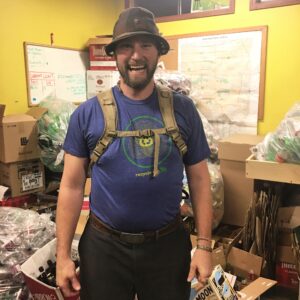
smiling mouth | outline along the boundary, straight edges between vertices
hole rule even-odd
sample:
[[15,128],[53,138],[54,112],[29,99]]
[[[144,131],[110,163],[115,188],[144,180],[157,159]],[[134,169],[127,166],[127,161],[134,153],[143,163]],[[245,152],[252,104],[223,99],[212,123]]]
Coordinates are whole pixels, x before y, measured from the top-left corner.
[[132,65],[128,67],[128,70],[131,71],[141,71],[146,69],[146,66],[144,65],[138,65],[134,66]]

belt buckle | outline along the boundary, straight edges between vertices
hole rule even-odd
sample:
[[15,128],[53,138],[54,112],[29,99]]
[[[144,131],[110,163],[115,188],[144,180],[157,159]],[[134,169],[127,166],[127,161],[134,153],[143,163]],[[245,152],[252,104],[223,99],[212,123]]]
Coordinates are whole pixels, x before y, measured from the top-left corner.
[[140,244],[144,242],[145,242],[145,238],[144,234],[140,233],[141,234],[135,234],[131,233],[121,232],[120,237],[120,239],[121,241],[133,244]]

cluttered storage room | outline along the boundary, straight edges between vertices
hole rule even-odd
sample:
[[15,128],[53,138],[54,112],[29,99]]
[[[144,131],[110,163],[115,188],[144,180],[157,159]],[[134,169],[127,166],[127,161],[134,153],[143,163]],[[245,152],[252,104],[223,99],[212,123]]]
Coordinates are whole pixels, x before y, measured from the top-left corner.
[[300,256],[300,0],[127,0],[25,1],[18,0],[0,2],[1,38],[0,67],[0,300],[236,300],[299,300]]

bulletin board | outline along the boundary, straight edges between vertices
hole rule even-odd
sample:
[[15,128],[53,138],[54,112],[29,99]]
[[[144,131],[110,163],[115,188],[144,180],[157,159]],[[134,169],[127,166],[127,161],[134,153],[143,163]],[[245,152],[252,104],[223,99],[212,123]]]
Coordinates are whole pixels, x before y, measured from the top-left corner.
[[74,49],[24,42],[24,50],[26,70],[26,74],[28,101],[28,106],[34,106],[39,104],[44,99],[60,99],[69,101],[75,103],[79,103],[86,100],[86,71],[88,68],[88,52],[86,51]]
[[[256,122],[263,119],[264,111],[265,78],[266,60],[267,32],[267,26],[257,26],[253,27],[199,33],[171,36],[166,37],[170,45],[171,50],[167,55],[161,57],[166,69],[171,70],[177,70],[192,78],[192,85],[198,90],[201,99],[212,99],[211,105],[214,105],[214,110],[222,106],[213,104],[213,99],[219,99],[221,104],[223,99],[230,99],[230,107],[235,105],[234,100],[242,102],[244,106],[254,103],[256,112]],[[245,119],[240,115],[241,123]]]

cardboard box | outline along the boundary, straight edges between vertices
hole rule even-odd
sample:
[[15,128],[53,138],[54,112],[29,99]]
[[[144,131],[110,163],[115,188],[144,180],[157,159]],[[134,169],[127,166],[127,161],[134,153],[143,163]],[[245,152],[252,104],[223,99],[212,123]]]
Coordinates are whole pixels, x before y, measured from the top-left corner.
[[83,202],[82,206],[81,211],[77,225],[75,233],[78,235],[82,235],[83,232],[89,217],[90,212],[89,197],[87,196],[85,196],[83,200]]
[[293,264],[285,262],[277,262],[276,265],[276,280],[278,281],[278,285],[283,287],[292,289],[297,291],[299,287],[299,280],[295,264]]
[[254,181],[245,177],[245,161],[251,155],[250,148],[263,140],[262,136],[242,134],[236,134],[224,139],[219,142],[218,158],[220,159],[220,169],[224,183],[224,213],[222,223],[243,226],[245,223],[246,214],[252,198],[254,185]]
[[285,232],[292,233],[292,230],[297,227],[300,226],[300,206],[291,206],[289,207],[280,207],[278,210],[277,220],[277,224],[279,231],[283,231]]
[[283,262],[295,265],[297,264],[297,260],[296,256],[295,256],[291,245],[287,246],[279,245],[277,245],[276,250],[276,261],[280,263],[281,262]]
[[87,178],[85,183],[84,192],[84,197],[82,206],[81,211],[77,225],[75,233],[80,236],[83,232],[85,227],[88,220],[89,215],[90,211],[89,195],[91,190],[91,178]]
[[0,200],[0,206],[17,207],[27,207],[32,203],[36,201],[36,195],[30,194],[26,195],[17,197],[11,197]]
[[233,225],[224,224],[220,224],[218,228],[215,230],[212,238],[216,247],[220,247],[221,246],[223,247],[225,256],[227,256],[232,247],[237,247],[241,239],[241,237],[243,233],[243,227],[241,227]]
[[29,110],[26,114],[21,114],[4,116],[5,105],[0,105],[0,162],[8,163],[26,160],[38,158],[40,157],[40,150],[38,146],[38,142],[37,121],[47,109],[39,107],[34,107]]
[[[292,207],[280,207],[278,210],[277,219],[278,233],[277,240],[276,257],[276,261],[279,263],[283,262],[295,265],[297,264],[297,259],[294,253],[292,248],[293,234],[293,229],[300,225],[300,206],[294,206]],[[286,272],[281,270],[280,272]]]
[[260,276],[262,265],[263,260],[262,257],[255,255],[243,250],[239,249],[235,247],[231,247],[233,248],[229,251],[227,258],[227,263],[226,270],[230,271],[233,274],[242,278],[248,278],[249,274],[253,274],[256,279]]
[[[42,282],[37,279],[40,274],[39,267],[41,266],[45,269],[48,267],[47,260],[56,261],[56,239],[54,239],[38,250],[25,262],[21,266],[21,272],[23,273],[26,284],[30,291],[34,299],[43,299],[60,300],[64,299],[73,300],[79,300],[79,296],[73,297],[64,298],[59,288],[50,286]],[[72,245],[72,259],[75,260],[79,259],[78,256],[78,240],[74,238]]]
[[[243,229],[236,226],[223,225],[213,237],[215,241],[215,245],[220,245],[225,239],[228,244],[226,248],[223,248],[223,260],[222,268],[238,279],[235,284],[235,280],[230,279],[230,282],[235,290],[237,290],[238,297],[239,299],[252,300],[256,299],[266,291],[276,284],[276,281],[266,278],[260,277],[263,263],[262,257],[247,252],[236,247],[240,238]],[[197,295],[194,288],[198,281],[193,280],[190,300],[216,300],[221,298],[217,298],[212,287],[207,285]],[[218,263],[222,262],[222,259],[218,260],[217,256],[222,257],[216,250],[222,249],[222,247],[218,247],[217,249],[214,249],[212,254],[214,267]],[[222,298],[224,299],[234,299],[232,298]],[[244,278],[244,282],[240,280]],[[192,250],[192,255],[195,250]],[[225,241],[223,245],[226,245]]]
[[90,195],[91,187],[91,179],[89,176],[86,180],[84,190],[84,196],[88,196]]
[[254,156],[250,155],[246,161],[246,174],[247,178],[259,179],[280,182],[296,184],[300,184],[300,164],[282,163],[275,162],[271,161],[260,161],[256,160]]
[[[259,277],[244,288],[241,290],[237,292],[238,298],[235,299],[253,300],[256,299],[260,299],[259,297],[276,284],[276,281],[262,277]],[[190,300],[217,300],[222,298],[217,298],[217,297],[214,293],[212,288],[208,285],[207,285],[197,293],[193,289],[190,296]],[[225,297],[221,300],[226,299]]]
[[89,53],[90,63],[90,69],[93,70],[110,70],[112,71],[117,70],[116,63],[114,57],[107,56],[105,50],[105,45],[106,45],[111,42],[112,38],[110,36],[106,37],[92,38],[88,40]]
[[100,71],[88,70],[87,73],[87,97],[90,98],[95,96],[100,92],[102,92],[116,85],[119,79],[119,72],[117,71]]
[[7,163],[0,163],[0,184],[6,186],[10,188],[10,196],[13,197],[20,196],[43,191],[45,186],[44,166],[39,159],[16,162],[5,164]]

